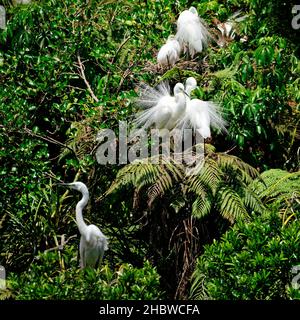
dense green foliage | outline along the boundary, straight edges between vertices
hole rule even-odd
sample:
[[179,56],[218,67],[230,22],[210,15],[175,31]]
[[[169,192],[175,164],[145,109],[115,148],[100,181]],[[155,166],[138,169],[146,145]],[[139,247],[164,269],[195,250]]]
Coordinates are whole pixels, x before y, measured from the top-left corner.
[[215,241],[211,246],[206,246],[203,255],[198,259],[196,268],[193,277],[192,297],[200,299],[275,299],[282,298],[287,299],[300,298],[299,291],[292,287],[292,278],[296,275],[292,273],[292,268],[300,265],[300,178],[299,173],[289,173],[282,170],[275,169],[264,172],[259,180],[254,181],[251,186],[265,203],[269,211],[262,216],[258,216],[249,223],[241,220],[230,230],[223,235],[220,241]]
[[299,219],[283,228],[279,216],[275,214],[270,217],[259,217],[255,219],[250,223],[246,224],[240,221],[218,241],[214,241],[212,245],[206,247],[204,253],[198,260],[193,280],[192,294],[192,298],[205,299],[223,299],[227,300],[240,299],[287,299],[300,298],[298,290],[292,289],[292,279],[296,275],[292,273],[292,267],[296,266],[300,264],[300,227]]
[[292,172],[290,173],[280,169],[272,169],[267,171],[266,171],[261,174],[261,179],[257,179],[252,183],[250,187],[269,209],[274,212],[278,212],[282,218],[282,223],[285,225],[291,220],[297,219],[297,215],[300,211],[300,172]]
[[[291,29],[292,4],[280,1],[252,0],[153,1],[113,0],[90,1],[70,0],[37,0],[28,5],[12,5],[13,1],[1,1],[7,12],[7,28],[0,31],[0,236],[0,264],[5,266],[10,280],[10,296],[19,299],[43,298],[80,299],[158,299],[165,290],[168,297],[187,298],[196,259],[203,253],[203,246],[219,238],[238,219],[238,225],[223,237],[227,239],[205,248],[204,261],[210,249],[213,255],[207,267],[209,273],[215,265],[213,259],[225,265],[230,257],[218,258],[223,242],[239,256],[244,254],[235,233],[245,228],[259,239],[283,239],[284,257],[296,263],[298,249],[291,241],[297,237],[299,203],[298,172],[299,168],[300,70],[299,31]],[[131,120],[135,110],[136,85],[143,81],[153,85],[166,78],[172,84],[185,79],[193,75],[201,86],[192,94],[204,100],[215,100],[220,104],[228,122],[228,135],[213,132],[212,146],[208,145],[204,168],[193,178],[187,178],[184,169],[170,164],[153,168],[97,164],[95,155],[97,144],[95,138],[100,128],[109,128],[118,133],[118,120]],[[217,40],[219,36],[214,19],[224,22],[238,9],[247,18],[235,24],[236,34],[235,40],[225,39],[221,48],[214,40],[206,50],[190,62],[184,57],[170,70],[158,69],[156,63],[157,51],[171,33],[176,31],[175,23],[179,13],[191,5],[195,6]],[[53,184],[58,181],[70,182],[81,179],[89,188],[91,199],[84,213],[86,221],[96,223],[109,238],[109,247],[101,270],[77,271],[75,246],[78,242],[78,231],[74,218],[74,210],[79,194],[63,190]],[[274,243],[274,252],[263,247],[263,252],[268,258],[263,276],[277,281],[273,288],[267,285],[260,290],[261,276],[243,278],[252,291],[224,296],[213,276],[209,293],[214,298],[256,298],[295,297],[294,293],[285,290],[288,269],[291,265],[285,260],[281,261],[284,277],[267,270],[281,254],[281,244]],[[58,252],[43,252],[59,245],[63,234],[69,242]],[[257,216],[252,224],[243,224],[263,212],[268,226],[261,225]],[[226,273],[228,289],[235,271],[231,269]],[[253,256],[260,255],[255,242],[251,248]],[[270,212],[276,213],[282,221],[283,229],[275,216],[268,218]],[[131,287],[122,286],[127,276]],[[122,276],[113,270],[123,270]],[[60,254],[65,259],[62,267]],[[295,257],[291,258],[293,248]]]
[[[154,300],[164,297],[159,288],[159,276],[147,260],[142,268],[135,268],[129,264],[122,264],[113,272],[106,266],[101,269],[88,269],[82,270],[78,269],[76,261],[73,257],[77,255],[71,246],[61,254],[54,252],[48,252],[37,256],[36,260],[27,271],[19,275],[15,274],[10,275],[8,284],[10,292],[13,292],[14,298],[23,300],[34,299],[57,299],[116,300]],[[69,266],[65,270],[64,266]]]

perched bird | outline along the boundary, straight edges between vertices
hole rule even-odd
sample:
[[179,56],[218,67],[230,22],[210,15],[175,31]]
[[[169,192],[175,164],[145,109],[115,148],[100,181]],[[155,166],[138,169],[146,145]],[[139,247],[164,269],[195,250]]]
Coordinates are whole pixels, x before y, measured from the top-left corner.
[[175,37],[178,41],[181,47],[185,53],[187,52],[193,57],[196,53],[204,50],[208,43],[209,37],[209,33],[198,15],[196,8],[190,6],[189,10],[184,10],[179,16],[177,23],[177,32]]
[[79,231],[81,235],[80,244],[79,250],[80,250],[80,268],[90,267],[94,268],[98,266],[101,262],[103,258],[104,251],[108,250],[108,244],[107,237],[102,233],[98,227],[92,224],[88,226],[84,221],[82,214],[83,209],[87,205],[89,198],[89,193],[87,188],[85,184],[81,182],[74,182],[72,183],[65,183],[59,184],[81,192],[83,198],[76,204],[76,220]]
[[[238,23],[242,21],[247,18],[247,15],[241,16],[241,12],[240,10],[236,12],[231,16],[223,23],[214,17],[213,22],[216,26],[218,30],[218,32],[216,29],[215,33],[217,37],[216,41],[219,46],[223,47],[236,38],[236,32],[238,27]],[[242,42],[246,38],[241,38]]]
[[168,39],[166,43],[162,46],[158,53],[157,58],[158,63],[162,66],[166,66],[170,67],[174,65],[179,59],[181,48],[179,43],[175,38],[175,37],[171,35]]
[[194,77],[190,77],[186,79],[185,84],[185,91],[188,95],[187,101],[191,100],[190,99],[190,95],[193,90],[197,88],[197,82],[195,78]]
[[174,88],[174,96],[171,95],[168,83],[163,82],[155,89],[145,85],[139,97],[136,102],[138,106],[147,109],[138,113],[134,122],[135,127],[138,127],[143,129],[147,129],[153,126],[157,129],[165,129],[172,130],[185,111],[186,101],[186,94],[184,90],[184,85],[181,83],[177,83]]
[[[187,101],[185,111],[182,117],[177,122],[176,128],[182,130],[186,129],[191,128],[198,131],[204,139],[211,137],[211,127],[227,132],[225,126],[226,122],[223,118],[219,109],[218,105],[210,101],[205,101],[198,99],[192,99],[188,98]],[[197,87],[197,82],[195,78],[191,77],[186,80],[185,85],[185,90],[187,94],[191,94],[189,93]]]

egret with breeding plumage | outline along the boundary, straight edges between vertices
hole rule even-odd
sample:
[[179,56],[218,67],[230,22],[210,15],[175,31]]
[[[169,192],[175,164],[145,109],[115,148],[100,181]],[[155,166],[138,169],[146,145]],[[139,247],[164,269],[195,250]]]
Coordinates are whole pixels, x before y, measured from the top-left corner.
[[178,41],[185,54],[186,52],[189,53],[192,58],[196,53],[201,52],[207,47],[210,35],[208,30],[205,26],[203,21],[201,20],[195,7],[190,7],[189,10],[184,10],[179,16],[177,23],[177,32],[175,37]]
[[171,91],[168,82],[163,82],[155,89],[145,84],[139,97],[136,101],[137,106],[148,109],[143,110],[138,113],[134,122],[135,127],[141,128],[145,130],[153,126],[155,129],[166,129],[171,130],[175,127],[178,120],[185,112],[186,100],[186,94],[184,90],[184,85],[181,83],[177,83],[174,88],[174,96],[171,95]]
[[179,60],[181,49],[180,45],[178,41],[175,37],[171,35],[168,39],[166,43],[162,46],[158,53],[157,58],[158,63],[162,66],[166,66],[171,67]]

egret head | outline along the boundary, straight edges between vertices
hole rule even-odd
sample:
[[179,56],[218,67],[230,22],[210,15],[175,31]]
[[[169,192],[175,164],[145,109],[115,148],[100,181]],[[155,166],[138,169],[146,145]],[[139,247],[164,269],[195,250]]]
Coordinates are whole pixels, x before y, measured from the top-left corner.
[[189,11],[198,16],[198,13],[196,8],[192,6],[189,8]]
[[184,85],[181,83],[177,83],[174,88],[174,95],[176,98],[177,101],[179,99],[183,102],[181,103],[185,103],[185,98],[186,98],[185,96],[189,97],[189,96],[184,89]]
[[77,181],[79,182],[66,183],[62,183],[59,185],[62,185],[78,191],[82,193],[88,193],[88,190],[85,184],[81,182]]
[[196,88],[197,84],[197,82],[195,78],[194,77],[190,77],[186,79],[185,86],[188,87],[188,86],[191,87]]
[[177,83],[174,87],[174,95],[178,95],[180,93],[184,93],[184,85],[181,83]]

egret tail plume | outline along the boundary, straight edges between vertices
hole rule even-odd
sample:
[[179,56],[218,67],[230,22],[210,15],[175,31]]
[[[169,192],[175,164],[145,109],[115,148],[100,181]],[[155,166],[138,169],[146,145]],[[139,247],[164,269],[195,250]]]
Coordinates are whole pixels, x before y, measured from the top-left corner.
[[169,84],[167,81],[163,81],[155,88],[153,88],[145,83],[140,83],[138,86],[139,97],[134,100],[134,103],[137,107],[142,108],[149,108],[156,104],[157,104],[160,99],[161,98],[165,96],[170,96],[170,92],[171,92]]
[[209,138],[211,135],[210,127],[227,133],[226,126],[226,121],[224,120],[218,104],[214,103],[210,101],[204,101],[197,99],[189,100],[186,107],[185,115],[178,121],[176,128],[182,131],[183,134],[184,129],[192,128],[195,132],[197,129],[204,138]]

